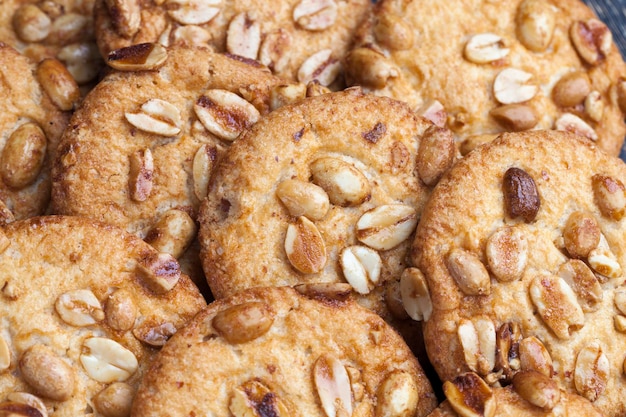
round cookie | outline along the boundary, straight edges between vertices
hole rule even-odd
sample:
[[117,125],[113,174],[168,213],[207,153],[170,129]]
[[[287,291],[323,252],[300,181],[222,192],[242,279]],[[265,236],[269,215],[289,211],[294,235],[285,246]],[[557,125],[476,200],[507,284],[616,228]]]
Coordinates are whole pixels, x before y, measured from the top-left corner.
[[359,25],[363,23],[371,6],[370,0],[295,0],[283,1],[233,0],[214,0],[202,2],[198,0],[97,0],[95,11],[96,34],[102,55],[106,56],[112,50],[143,42],[159,42],[166,46],[177,44],[206,46],[210,45],[220,52],[226,52],[259,61],[281,77],[306,83],[316,78],[322,85],[330,85],[336,80],[338,85],[342,85],[341,61],[351,44],[353,35]]
[[23,219],[45,213],[50,200],[50,168],[61,134],[69,119],[69,114],[61,109],[56,103],[58,98],[65,95],[63,77],[57,70],[58,66],[45,64],[37,66],[10,46],[0,42],[0,130],[0,198],[17,219]]
[[454,144],[450,132],[434,126],[411,111],[404,103],[387,98],[363,94],[360,89],[355,88],[306,99],[271,112],[238,139],[216,168],[210,181],[208,197],[201,207],[199,236],[204,272],[216,298],[228,296],[249,287],[295,285],[303,283],[326,283],[349,282],[362,303],[386,317],[390,311],[396,316],[408,318],[400,302],[399,279],[405,267],[412,234],[430,190],[424,181],[433,184],[454,159]]
[[74,416],[92,413],[97,416],[129,415],[130,405],[139,382],[158,350],[172,334],[206,305],[200,293],[187,276],[181,274],[178,264],[171,256],[158,253],[142,240],[115,227],[76,217],[44,216],[13,222],[0,230],[0,313],[2,320],[0,327],[0,414]]
[[532,372],[526,372],[518,378],[516,386],[511,385],[507,387],[488,387],[483,381],[481,384],[479,375],[470,372],[459,376],[447,383],[448,398],[427,417],[457,417],[461,415],[477,415],[505,417],[516,417],[522,415],[528,417],[544,417],[558,415],[565,415],[573,417],[604,416],[589,401],[582,397],[557,388],[554,384],[546,381],[546,377]]
[[[563,388],[586,397],[602,412],[612,417],[625,414],[626,292],[624,273],[626,254],[623,238],[626,228],[626,167],[622,161],[601,151],[596,144],[568,132],[535,131],[519,133],[505,133],[491,143],[477,148],[456,164],[436,186],[422,215],[412,250],[412,262],[425,277],[429,291],[405,300],[405,307],[433,310],[423,325],[427,354],[443,382],[469,370],[476,371],[492,383],[507,384],[519,370],[534,369],[554,378]],[[425,284],[416,278],[406,285]]]
[[348,85],[359,84],[371,92],[404,100],[428,118],[453,130],[464,154],[480,143],[491,140],[501,132],[546,129],[568,130],[597,141],[600,148],[615,156],[619,154],[626,131],[624,116],[626,109],[626,67],[607,27],[580,0],[518,0],[505,2],[476,0],[456,0],[443,3],[432,0],[405,1],[397,0],[378,1],[368,24],[358,34],[354,49],[346,56],[346,72]]
[[320,416],[334,415],[425,416],[436,407],[436,400],[429,382],[403,340],[378,316],[360,306],[350,298],[350,288],[345,284],[303,285],[296,290],[291,287],[250,289],[229,298],[213,302],[167,342],[141,383],[133,407],[133,416],[185,416],[197,414],[216,416],[233,415]]
[[[63,136],[53,170],[52,209],[54,213],[85,216],[121,227],[145,239],[160,250],[169,252],[178,258],[191,245],[187,271],[199,285],[204,281],[197,253],[195,216],[200,202],[206,195],[206,185],[212,166],[238,134],[270,109],[271,88],[285,82],[254,66],[205,49],[175,48],[167,50],[149,45],[130,47],[130,52],[163,53],[167,58],[160,68],[150,71],[115,71],[108,75],[93,89],[73,116]],[[112,65],[122,66],[126,63],[124,56]]]
[[93,30],[93,0],[4,0],[0,9],[0,41],[7,43],[36,62],[51,58],[57,59],[63,63],[78,84],[86,84],[94,80],[98,75],[104,64],[97,47]]

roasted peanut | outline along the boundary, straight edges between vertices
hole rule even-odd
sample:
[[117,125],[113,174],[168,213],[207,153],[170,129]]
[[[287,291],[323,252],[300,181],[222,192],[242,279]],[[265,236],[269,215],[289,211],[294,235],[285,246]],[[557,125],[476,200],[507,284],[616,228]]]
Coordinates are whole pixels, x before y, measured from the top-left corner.
[[36,181],[42,169],[46,154],[47,148],[47,139],[45,134],[41,128],[36,124],[31,121],[20,126],[10,135],[0,156],[0,174],[4,183],[10,187],[18,189],[24,188]]

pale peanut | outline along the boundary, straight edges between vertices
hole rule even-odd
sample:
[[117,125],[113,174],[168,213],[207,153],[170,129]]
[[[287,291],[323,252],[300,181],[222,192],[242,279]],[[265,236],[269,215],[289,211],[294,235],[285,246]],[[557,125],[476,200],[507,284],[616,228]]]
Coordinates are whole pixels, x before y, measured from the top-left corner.
[[609,381],[610,371],[610,364],[604,350],[598,341],[593,341],[579,352],[576,359],[576,363],[574,371],[574,384],[578,393],[591,401],[596,401],[605,390]]
[[332,26],[336,22],[338,8],[335,0],[301,0],[296,6],[293,11],[293,20],[301,27],[307,30],[314,31],[322,31]]
[[368,294],[378,282],[380,277],[382,266],[382,261],[380,255],[374,250],[364,246],[354,245],[345,248],[341,251],[340,258],[340,262],[344,278],[351,284],[355,291],[361,294]]
[[567,131],[594,141],[598,140],[598,136],[594,128],[581,118],[575,114],[567,112],[563,114],[555,120],[554,129],[562,131]]
[[598,65],[609,54],[612,44],[612,35],[608,27],[598,19],[593,18],[585,21],[576,21],[571,24],[569,34],[572,42],[581,58],[589,64],[594,65]]
[[152,291],[158,294],[164,294],[173,288],[178,282],[181,276],[180,266],[174,257],[166,253],[155,252],[144,255],[138,262],[136,271],[137,275],[141,278],[143,283]]
[[412,28],[400,17],[388,13],[380,14],[374,26],[374,36],[379,43],[393,50],[405,50],[409,49],[413,46],[414,38]]
[[507,68],[498,73],[493,84],[493,93],[498,102],[502,104],[511,104],[525,102],[531,100],[537,93],[539,87],[529,82],[532,77],[532,74],[516,68]]
[[20,39],[25,42],[39,42],[44,40],[49,35],[52,21],[48,15],[35,4],[24,4],[16,10],[12,19],[13,28]]
[[532,370],[527,371],[522,371],[515,374],[512,381],[515,391],[523,398],[532,404],[545,410],[552,410],[559,402],[561,393],[556,382],[543,374]]
[[373,88],[383,88],[387,83],[389,79],[397,77],[400,73],[393,63],[381,53],[373,49],[365,47],[360,47],[352,50],[346,57],[346,78],[350,84],[358,84]]
[[338,76],[341,70],[341,61],[334,57],[332,49],[323,49],[308,57],[301,65],[297,73],[297,80],[306,84],[314,80],[318,80],[321,85],[328,86],[333,83]]
[[313,222],[303,216],[297,218],[296,223],[289,224],[285,238],[284,245],[285,253],[291,265],[297,270],[305,274],[317,273],[323,269],[327,261],[327,257],[325,244],[321,234]]
[[126,383],[120,382],[114,382],[95,395],[93,401],[96,410],[105,417],[125,417],[130,416],[132,401],[135,394],[135,389]]
[[38,344],[32,346],[22,353],[19,360],[19,366],[21,373],[23,379],[41,395],[47,398],[58,401],[63,401],[68,399],[73,395],[76,383],[76,379],[75,370],[49,347],[46,345]]
[[530,50],[536,52],[541,52],[547,49],[552,40],[556,24],[556,13],[551,4],[540,0],[524,0],[519,5],[515,20],[517,37],[524,46]]
[[329,197],[322,187],[309,182],[293,179],[287,179],[278,184],[276,191],[277,196],[287,209],[290,215],[295,217],[304,216],[312,220],[320,220],[325,216],[330,207]]
[[11,351],[7,342],[4,337],[0,337],[0,373],[5,371],[10,367],[12,358],[11,357]]
[[588,266],[583,261],[576,259],[572,259],[562,264],[558,271],[558,275],[562,278],[569,284],[576,294],[578,300],[584,312],[596,311],[600,306],[600,301],[602,301],[604,292],[596,276]]
[[601,174],[595,174],[591,180],[595,202],[598,207],[604,216],[617,221],[621,220],[626,212],[626,188],[620,179]]
[[422,272],[417,268],[406,268],[402,273],[400,281],[400,288],[402,303],[407,314],[414,320],[420,321],[429,319],[432,313],[433,307],[427,282]]
[[555,85],[552,91],[552,97],[554,101],[558,106],[567,107],[572,107],[583,102],[591,91],[591,87],[589,79],[586,73],[581,71],[566,73]]
[[168,253],[179,259],[191,244],[197,233],[197,228],[196,224],[189,214],[182,210],[174,209],[170,209],[154,224],[144,239],[148,243],[158,251]]
[[313,368],[313,374],[315,387],[323,409],[328,417],[345,415],[349,416],[352,415],[353,407],[350,379],[345,366],[336,358],[332,356],[320,356],[316,361]]
[[132,330],[133,335],[139,340],[147,345],[154,347],[160,347],[164,345],[171,336],[175,334],[177,330],[173,323],[167,322],[162,322],[158,319],[141,317],[138,321],[138,323]]
[[408,239],[415,229],[417,224],[417,214],[415,209],[409,205],[399,204],[390,204],[388,205],[383,205],[367,211],[358,219],[356,226],[356,236],[359,241],[374,249],[382,251],[392,249]]
[[137,313],[137,307],[132,295],[129,291],[122,289],[117,289],[109,295],[105,305],[105,315],[107,324],[114,330],[123,331],[129,330],[134,326]]
[[312,182],[322,188],[327,193],[330,203],[342,206],[354,206],[359,205],[368,200],[371,195],[371,187],[369,181],[361,171],[353,165],[338,158],[330,157],[322,157],[313,161],[310,165],[310,169],[312,177]]
[[443,175],[453,163],[456,149],[453,136],[449,129],[433,126],[428,128],[421,138],[417,154],[417,169],[419,176],[425,184],[430,186],[436,184]]
[[491,235],[487,241],[485,252],[489,269],[499,282],[510,282],[521,278],[527,264],[528,258],[528,240],[520,228],[514,227],[505,227],[498,230]]
[[485,267],[478,257],[473,253],[463,249],[455,248],[445,257],[445,264],[447,269],[459,288],[464,294],[471,295],[485,295],[490,293],[491,289],[491,284],[489,275]]
[[106,2],[113,25],[118,34],[125,38],[130,38],[137,33],[141,24],[141,10],[138,0],[106,0]]
[[219,334],[230,343],[237,344],[248,342],[262,336],[269,331],[274,321],[273,313],[268,305],[260,302],[250,302],[233,306],[218,312],[212,320],[212,325]]
[[573,332],[583,327],[585,323],[585,319],[584,314],[575,294],[571,287],[562,278],[552,275],[543,275],[539,274],[533,279],[529,287],[530,297],[544,323],[561,339],[569,339]]
[[418,389],[415,381],[413,377],[410,373],[403,371],[393,371],[387,375],[377,390],[376,417],[409,417],[414,415],[419,402]]
[[483,33],[472,36],[466,44],[464,50],[464,57],[470,62],[478,64],[485,64],[505,58],[509,54],[510,49],[506,47],[503,40],[500,36],[490,33]]
[[248,13],[244,12],[234,16],[230,23],[227,30],[226,45],[226,49],[229,53],[251,59],[256,59],[258,54],[261,42],[261,27],[260,23],[251,18]]
[[82,351],[79,359],[84,369],[88,376],[96,381],[104,383],[121,382],[130,378],[137,370],[139,365],[137,359],[133,353],[119,343],[111,339],[100,337],[92,337],[87,339],[83,342]]
[[566,223],[563,231],[563,235],[565,246],[570,256],[577,258],[586,258],[592,250],[596,248],[600,241],[601,230],[599,225],[594,216],[588,213],[577,211],[570,215]]
[[133,201],[142,202],[146,200],[151,194],[153,184],[154,168],[154,163],[151,150],[150,149],[146,149],[144,150],[139,150],[131,154],[129,158],[129,172],[128,180],[129,196]]
[[496,107],[489,114],[503,127],[509,131],[523,131],[531,129],[538,123],[539,119],[535,111],[531,106],[523,104],[509,104]]
[[520,370],[534,370],[539,372],[548,377],[552,377],[554,373],[553,362],[550,354],[542,342],[537,338],[532,335],[521,340],[518,346],[519,350]]

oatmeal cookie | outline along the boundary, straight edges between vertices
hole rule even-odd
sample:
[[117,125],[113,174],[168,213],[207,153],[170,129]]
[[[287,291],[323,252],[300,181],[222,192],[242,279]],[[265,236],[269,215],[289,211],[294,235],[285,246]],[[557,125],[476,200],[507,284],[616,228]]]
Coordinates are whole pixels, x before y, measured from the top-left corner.
[[454,166],[435,188],[419,222],[412,253],[415,276],[424,279],[405,282],[425,291],[405,300],[405,307],[433,311],[423,325],[426,349],[435,369],[443,381],[451,380],[461,372],[475,371],[492,383],[509,384],[519,371],[534,370],[555,379],[560,387],[586,398],[608,416],[623,416],[626,411],[626,361],[626,288],[625,284],[626,250],[623,238],[626,228],[626,167],[622,161],[601,151],[596,143],[567,132],[533,131],[518,133],[505,133],[495,140],[474,150]]
[[95,14],[96,34],[101,52],[104,57],[112,50],[142,42],[159,42],[166,46],[174,44],[212,46],[219,52],[226,52],[259,61],[281,77],[306,83],[314,79],[325,85],[342,85],[341,61],[351,44],[352,37],[358,26],[362,24],[371,6],[370,0],[297,0],[279,1],[237,0],[97,0]]
[[364,94],[357,88],[306,99],[281,108],[264,117],[234,144],[214,172],[209,185],[208,197],[201,207],[199,236],[204,270],[213,293],[219,299],[249,287],[295,285],[303,283],[350,283],[361,302],[385,317],[390,313],[406,317],[400,301],[399,279],[405,268],[412,235],[432,186],[454,159],[453,137],[447,129],[437,128],[411,111],[404,103],[387,98]]
[[454,131],[463,153],[505,131],[523,131],[531,129],[553,129],[570,131],[596,141],[599,147],[613,155],[618,155],[626,133],[624,118],[626,110],[626,67],[606,25],[597,19],[590,9],[579,0],[516,0],[512,1],[462,0],[447,1],[419,0],[408,2],[401,0],[380,0],[368,23],[358,35],[355,48],[347,55],[345,67],[349,85],[358,84],[375,93],[407,101],[414,109],[442,126],[447,126]]
[[403,340],[379,317],[356,303],[350,298],[350,287],[346,284],[302,285],[296,290],[289,287],[251,289],[211,304],[168,341],[142,381],[133,405],[132,416],[246,415],[299,416],[369,415],[390,416],[425,416],[436,407],[436,401],[430,383]]
[[129,415],[130,406],[140,379],[165,341],[206,305],[200,293],[187,276],[182,274],[175,259],[168,255],[160,253],[138,238],[115,227],[76,217],[44,216],[14,222],[0,230],[0,317],[0,414],[8,415],[73,417],[90,413],[102,416]]
[[186,270],[199,285],[204,281],[194,242],[197,228],[195,218],[200,201],[206,196],[206,189],[212,166],[241,131],[252,124],[271,107],[271,87],[283,85],[284,81],[257,67],[208,50],[177,47],[170,49],[147,44],[130,47],[113,65],[123,68],[145,53],[150,58],[141,65],[151,65],[154,56],[166,59],[157,70],[113,71],[97,85],[74,114],[63,136],[53,170],[52,209],[54,213],[85,216],[121,227],[143,238],[161,251],[168,252],[178,258],[191,246]]

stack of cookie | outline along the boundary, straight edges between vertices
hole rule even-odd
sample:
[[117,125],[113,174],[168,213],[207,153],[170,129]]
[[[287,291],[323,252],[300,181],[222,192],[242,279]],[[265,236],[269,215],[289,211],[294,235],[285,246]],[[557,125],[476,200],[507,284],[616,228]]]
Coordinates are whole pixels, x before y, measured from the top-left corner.
[[605,25],[579,0],[447,1],[292,0],[268,3],[243,0],[144,0],[50,1],[11,0],[0,10],[1,137],[0,180],[0,414],[43,416],[365,416],[626,415],[626,252],[621,241],[626,229],[626,168],[617,157],[626,133],[626,67]]

